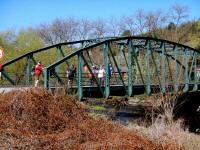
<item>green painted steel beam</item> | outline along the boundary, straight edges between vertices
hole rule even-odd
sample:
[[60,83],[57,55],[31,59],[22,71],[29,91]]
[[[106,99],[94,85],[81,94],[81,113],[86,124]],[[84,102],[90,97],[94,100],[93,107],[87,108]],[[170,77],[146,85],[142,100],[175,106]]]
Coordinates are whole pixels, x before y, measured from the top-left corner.
[[[111,65],[112,68],[114,68],[109,54],[108,55],[109,61]],[[115,73],[113,74],[115,79],[116,83],[118,83],[118,79]],[[120,69],[120,71],[121,71],[121,70]]]
[[[96,83],[103,97],[106,97],[104,92],[103,91],[99,82],[95,77],[94,80]],[[92,71],[92,70],[87,62],[87,61],[83,55],[82,54],[82,58],[89,71],[89,73],[90,73],[94,76],[93,72]]]
[[78,95],[80,101],[83,97],[83,53],[82,52],[78,54]]
[[3,67],[7,66],[20,60],[30,55],[31,55],[41,52],[54,48],[61,46],[68,45],[72,45],[81,43],[91,41],[93,44],[93,42],[95,43],[99,43],[103,41],[108,41],[109,39],[113,39],[117,37],[105,37],[103,38],[98,38],[92,39],[82,40],[67,42],[60,43],[49,46],[39,49],[29,52],[18,57],[9,61],[4,64],[3,63]]
[[4,69],[1,73],[2,73],[3,77],[5,77],[12,85],[16,85],[16,82],[11,78],[9,76]]
[[105,63],[104,61],[106,74],[105,77],[105,94],[106,98],[109,98],[110,94],[110,81],[109,77],[110,79],[109,74],[109,55],[108,57],[109,53],[108,55],[109,51],[109,43],[105,43],[104,46],[104,50],[103,48],[104,54],[104,56],[105,60],[104,58]]
[[189,89],[189,81],[188,68],[188,58],[187,51],[186,49],[184,54],[185,60],[185,83],[184,92],[187,92]]
[[[195,62],[195,52],[193,52],[192,58],[192,62],[190,66],[189,73],[189,84],[192,80],[191,77],[194,66]],[[193,71],[193,73],[194,73],[194,72]]]
[[30,55],[31,60],[33,61],[34,65],[38,63],[37,62],[34,58],[33,55]]
[[50,73],[48,69],[46,68],[43,70],[44,74],[44,88],[48,90],[50,89],[49,78],[50,80]]
[[[180,90],[179,85],[180,85],[181,77],[185,75],[185,73],[183,73],[183,68],[185,71],[186,68],[181,64],[178,74],[178,87],[179,89],[177,90]],[[184,63],[186,58],[183,56],[182,57],[182,62]],[[184,78],[185,80],[185,77]]]
[[105,43],[105,41],[101,42],[100,42],[96,44],[94,44],[90,46],[79,49],[69,54],[60,60],[56,62],[55,62],[47,67],[49,69],[53,68],[62,63],[66,61],[67,60],[68,60],[73,57],[84,51],[88,50],[101,45]]
[[108,45],[110,53],[114,62],[115,66],[116,67],[120,77],[121,82],[122,80],[122,84],[124,88],[124,89],[126,92],[126,94],[128,94],[126,89],[126,85],[125,84],[120,70],[118,66],[117,61],[116,61],[114,56],[112,52],[112,50],[110,44]]
[[89,53],[89,51],[86,51],[87,57],[88,58],[91,65],[94,65]]
[[64,81],[61,79],[59,75],[56,71],[56,69],[52,70],[50,70],[50,75],[52,75],[57,78],[58,82],[62,84],[60,85],[65,85]]
[[132,96],[133,92],[133,88],[132,73],[132,40],[129,40],[128,45],[128,93],[127,91],[128,95],[128,96]]
[[[61,46],[58,46],[57,48],[59,51],[62,57],[65,57],[65,55]],[[66,61],[67,66],[69,67],[70,66],[68,61]]]
[[128,62],[126,58],[126,56],[124,50],[122,51],[124,58],[125,62],[128,68]]
[[69,45],[73,44],[82,43],[84,41],[95,41],[100,43],[99,41],[103,40],[109,42],[109,41],[113,42],[123,40],[132,39],[136,39],[140,40],[138,39],[152,40],[160,42],[160,41],[170,44],[174,44],[172,45],[176,44],[184,48],[187,48],[194,51],[198,52],[199,51],[195,49],[181,44],[165,40],[161,39],[158,39],[150,37],[139,37],[133,36],[131,37],[111,37],[96,39],[82,40],[78,41],[66,42],[57,44],[43,48],[27,53],[21,56],[3,64],[3,67],[7,66],[15,62],[21,60],[19,59],[24,59],[22,58],[29,56],[27,55],[32,55],[36,53],[42,52],[50,49],[53,48],[63,45]]
[[[162,87],[161,85],[160,76],[159,78],[159,73],[158,69],[159,71],[158,67],[159,68],[157,63],[156,62],[153,52],[152,51],[151,55],[153,62],[153,63],[155,67],[156,76],[157,76],[160,89]],[[162,90],[161,89],[161,91],[162,91]]]
[[150,95],[151,93],[151,84],[150,69],[150,57],[152,50],[151,46],[151,42],[149,39],[147,42],[147,47],[146,58],[145,62],[146,60],[146,91],[147,95]]
[[162,89],[162,93],[166,93],[166,72],[165,57],[165,43],[162,43],[161,52],[162,50],[161,59],[161,69],[162,83],[161,81],[162,86],[161,91]]
[[29,85],[30,85],[31,71],[31,58],[29,55],[27,58],[27,64],[26,77],[26,84]]
[[179,88],[178,87],[178,70],[177,57],[177,48],[175,44],[174,49],[174,51],[175,55],[174,53],[175,57],[175,67],[174,80],[174,88],[175,92],[178,92]]
[[[139,62],[137,56],[136,51],[136,47],[132,45],[133,55],[135,61],[140,74],[140,75],[143,85],[145,85],[144,77],[143,76]],[[145,88],[146,90],[146,85]]]
[[123,54],[124,49],[124,45],[120,45],[120,62],[119,67],[121,71],[122,66]]
[[170,66],[169,59],[170,58],[166,57],[168,69],[169,69],[169,73],[171,82],[172,85],[174,83],[172,75],[171,67]]
[[198,53],[194,52],[194,57],[193,55],[194,59],[194,84],[193,91],[197,91],[198,89],[198,84],[197,71],[197,54]]

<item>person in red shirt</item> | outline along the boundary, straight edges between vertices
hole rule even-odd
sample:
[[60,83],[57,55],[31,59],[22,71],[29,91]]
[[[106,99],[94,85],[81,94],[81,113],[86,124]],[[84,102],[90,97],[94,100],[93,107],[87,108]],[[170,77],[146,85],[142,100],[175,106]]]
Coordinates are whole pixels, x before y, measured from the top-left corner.
[[36,66],[35,67],[35,87],[37,87],[39,82],[40,77],[42,73],[43,68],[41,64],[41,62],[38,62]]

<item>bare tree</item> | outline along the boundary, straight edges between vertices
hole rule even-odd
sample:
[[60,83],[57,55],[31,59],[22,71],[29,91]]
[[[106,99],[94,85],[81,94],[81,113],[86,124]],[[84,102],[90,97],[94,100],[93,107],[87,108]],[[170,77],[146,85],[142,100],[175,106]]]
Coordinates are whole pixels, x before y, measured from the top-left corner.
[[[151,36],[169,39],[174,41],[179,42],[183,39],[182,37],[188,32],[179,28],[183,22],[184,22],[188,15],[188,10],[186,6],[176,4],[172,8],[170,12],[171,15],[167,15],[161,11],[148,12],[148,14],[141,9],[137,10],[133,16],[125,16],[119,19],[119,20],[114,17],[109,18],[108,20],[98,19],[94,21],[90,21],[86,19],[78,20],[72,17],[68,18],[64,20],[60,19],[56,19],[50,24],[43,24],[39,26],[38,32],[40,36],[47,43],[53,44],[58,42],[71,41],[77,39],[86,39],[90,37],[94,38],[95,37],[100,38],[98,37],[113,36],[118,36],[123,34],[121,33],[127,33],[124,35],[132,35],[137,34],[141,35],[142,34],[147,33]],[[173,23],[175,28],[167,28],[167,23]],[[183,29],[189,30],[188,26]]]
[[109,32],[110,36],[115,36],[113,37],[118,36],[122,34],[122,29],[120,23],[121,22],[114,17],[110,17],[112,18],[109,18],[108,23],[108,34]]
[[50,28],[51,29],[53,36],[54,34],[55,40],[55,41],[53,42],[58,43],[65,41],[65,34],[66,34],[64,30],[64,21],[60,19],[55,19],[57,20],[54,20]]
[[71,17],[69,18],[64,21],[64,29],[65,37],[64,35],[65,41],[71,41],[77,39],[78,31],[77,33],[79,23],[78,21]]
[[17,35],[16,36],[16,31],[13,29],[8,29],[3,32],[0,32],[0,37],[7,43],[11,43],[15,42]]
[[145,19],[145,24],[147,31],[150,36],[152,35],[151,31],[152,33],[153,29],[157,28],[155,26],[155,17],[153,13],[154,12],[150,12],[146,14]]
[[105,20],[99,19],[97,19],[97,20],[93,22],[93,36],[98,38],[103,37],[105,37],[107,30],[107,28]]
[[38,27],[37,31],[38,35],[44,40],[46,44],[54,44],[55,42],[53,34],[51,29],[51,25],[47,24],[42,24]]
[[134,35],[135,28],[135,24],[136,25],[134,21],[134,17],[130,16],[126,16],[128,17],[123,17],[121,20],[121,26],[123,29],[123,31],[129,31],[131,34],[131,36]]
[[172,6],[171,11],[171,15],[172,13],[171,17],[173,21],[175,24],[175,41],[177,42],[181,42],[180,36],[181,38],[181,35],[182,37],[181,32],[178,27],[181,23],[183,23],[188,16],[188,10],[187,6],[182,5],[178,4],[174,4],[176,5]]
[[37,30],[40,37],[48,44],[53,44],[62,42],[67,41],[71,41],[76,39],[77,37],[78,21],[77,21],[73,18],[69,18],[65,20],[60,19],[56,19],[50,24],[41,24]]
[[150,12],[145,15],[145,24],[146,30],[150,36],[158,37],[162,37],[162,32],[161,32],[162,30],[161,29],[165,27],[167,24],[166,25],[167,21],[167,17],[166,15],[161,12],[163,11],[159,11],[155,12]]
[[84,40],[89,38],[91,34],[92,30],[92,24],[89,20],[85,19],[82,19],[79,24],[77,29],[79,30],[77,30],[79,39],[80,39]]
[[171,16],[176,26],[180,25],[182,22],[183,24],[183,22],[188,16],[188,7],[183,5],[177,4],[176,4],[170,9],[172,9],[171,14],[172,12],[172,16]]
[[136,28],[136,33],[140,35],[144,33],[145,25],[145,15],[146,15],[144,11],[145,10],[139,9],[135,12],[135,18],[134,16],[135,20]]

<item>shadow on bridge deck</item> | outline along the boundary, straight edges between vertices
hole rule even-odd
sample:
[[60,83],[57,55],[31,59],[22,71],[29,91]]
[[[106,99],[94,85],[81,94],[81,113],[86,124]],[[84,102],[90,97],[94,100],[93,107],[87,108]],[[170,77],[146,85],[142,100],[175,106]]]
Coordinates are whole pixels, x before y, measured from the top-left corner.
[[[99,88],[100,87],[93,85],[95,86],[83,86],[83,95],[84,97],[97,98],[102,98],[103,96]],[[110,96],[127,96],[127,94],[128,86],[125,87],[121,85],[110,85]],[[137,95],[145,94],[145,85],[133,85],[133,92],[132,96]],[[160,86],[158,85],[152,85],[150,86],[151,90],[151,93],[157,93],[161,92]],[[78,88],[77,86],[73,86],[67,89],[68,93],[73,94],[74,94],[78,92]],[[168,85],[168,87],[166,87],[166,92],[174,92],[174,88],[173,85]],[[189,84],[189,88],[188,91],[192,91],[194,87],[194,84]],[[183,90],[185,85],[183,83],[182,85],[178,85],[180,86],[178,87],[180,91]],[[105,91],[105,86],[102,86],[102,91]],[[57,87],[51,87],[52,91],[53,90]],[[200,89],[200,85],[198,85],[198,89]]]

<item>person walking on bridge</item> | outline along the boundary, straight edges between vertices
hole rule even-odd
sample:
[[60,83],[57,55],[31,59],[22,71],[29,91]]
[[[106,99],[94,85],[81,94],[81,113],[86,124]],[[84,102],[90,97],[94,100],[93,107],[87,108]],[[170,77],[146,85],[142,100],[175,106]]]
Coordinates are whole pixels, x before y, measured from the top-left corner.
[[35,67],[35,87],[37,87],[38,86],[40,77],[42,73],[43,68],[40,61],[39,61]]
[[67,71],[68,83],[68,87],[71,85],[72,86],[74,78],[75,78],[76,72],[76,68],[74,64],[73,63]]
[[104,84],[104,77],[105,71],[104,66],[100,66],[98,71],[98,75],[100,86],[103,86]]
[[110,80],[113,73],[113,69],[111,63],[110,63],[108,67],[109,80]]

